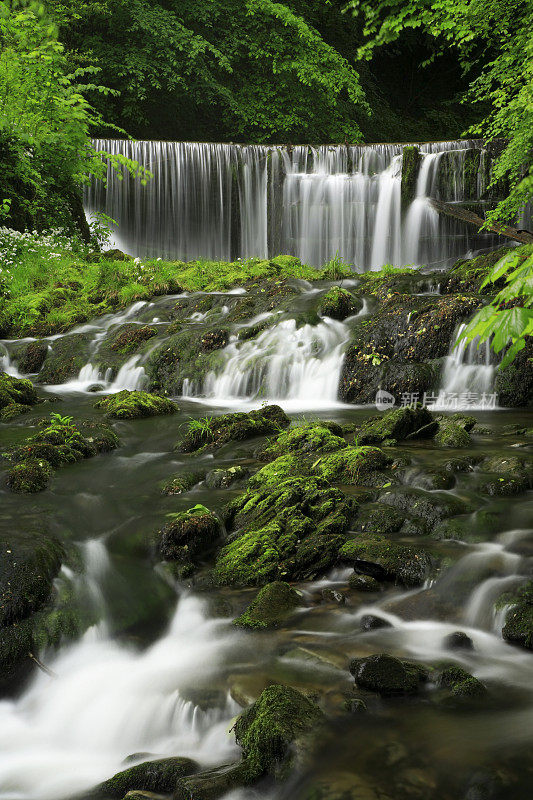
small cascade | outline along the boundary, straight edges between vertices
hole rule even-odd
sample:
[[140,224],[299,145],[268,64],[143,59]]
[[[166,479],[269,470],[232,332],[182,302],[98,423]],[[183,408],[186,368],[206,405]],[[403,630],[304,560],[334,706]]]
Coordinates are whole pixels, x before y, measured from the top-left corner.
[[23,377],[19,372],[14,364],[12,363],[10,355],[7,349],[4,344],[0,341],[0,371],[6,373],[15,377],[19,378]]
[[183,389],[183,395],[190,397],[200,394],[218,402],[230,402],[241,399],[260,399],[293,401],[298,407],[331,405],[337,402],[339,381],[343,358],[343,349],[349,338],[350,328],[344,323],[326,318],[317,325],[306,324],[299,327],[294,319],[283,320],[250,341],[241,342],[235,337],[224,350],[226,361],[221,373],[209,373],[202,388],[185,382]]
[[[239,707],[229,698],[221,708],[203,711],[186,697],[186,689],[209,684],[218,662],[234,644],[237,634],[229,631],[225,620],[208,621],[200,600],[185,596],[180,601],[168,632],[144,652],[137,652],[91,630],[78,642],[62,649],[55,659],[47,662],[56,678],[40,672],[20,699],[0,703],[0,783],[2,797],[53,800],[69,797],[89,788],[125,768],[124,759],[131,754],[149,751],[162,756],[179,754],[209,765],[235,760],[237,753],[229,727]],[[92,553],[91,558],[101,561],[98,553]]]
[[376,269],[386,264],[441,264],[474,248],[492,246],[497,238],[490,234],[478,235],[465,224],[441,217],[431,209],[426,199],[432,195],[448,202],[478,201],[484,191],[491,158],[480,139],[417,144],[421,159],[416,196],[408,209],[402,207],[402,160],[404,144],[295,146],[212,144],[208,143],[95,140],[96,149],[131,158],[152,171],[154,177],[145,187],[125,172],[122,180],[109,168],[106,186],[96,181],[85,190],[85,206],[88,214],[103,211],[120,224],[113,244],[138,257],[165,257],[186,260],[201,258],[231,260],[237,258],[266,257],[284,253],[298,256],[304,263],[320,266],[338,254],[359,270]]
[[478,347],[478,343],[476,339],[468,344],[459,341],[466,324],[462,324],[455,335],[448,355],[445,361],[438,401],[431,408],[440,409],[452,408],[457,409],[481,409],[494,408],[496,404],[496,397],[492,394],[495,368],[489,342],[485,342]]

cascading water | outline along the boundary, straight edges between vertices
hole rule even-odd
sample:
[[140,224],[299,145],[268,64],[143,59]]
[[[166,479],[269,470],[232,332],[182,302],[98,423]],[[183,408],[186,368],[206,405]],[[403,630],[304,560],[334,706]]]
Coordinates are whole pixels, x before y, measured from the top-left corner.
[[402,208],[402,144],[356,146],[262,146],[114,140],[95,140],[97,149],[130,157],[152,171],[154,178],[144,187],[126,173],[122,181],[110,169],[106,188],[96,182],[86,189],[85,202],[87,213],[103,211],[120,223],[114,244],[138,257],[168,257],[188,260],[201,257],[227,260],[287,253],[297,256],[305,263],[319,266],[338,254],[361,270],[377,268],[389,262],[394,265],[443,263],[473,248],[493,245],[496,239],[491,234],[478,234],[458,221],[440,217],[427,205],[428,194],[453,202],[479,200],[486,188],[490,157],[479,140],[418,144],[421,160],[418,184],[410,209]]
[[439,397],[434,408],[457,408],[461,409],[486,408],[494,407],[496,399],[492,394],[493,381],[495,372],[494,357],[491,353],[489,340],[478,347],[478,341],[474,340],[468,344],[459,341],[462,333],[465,328],[465,324],[461,324],[450,347],[450,352],[445,361]]

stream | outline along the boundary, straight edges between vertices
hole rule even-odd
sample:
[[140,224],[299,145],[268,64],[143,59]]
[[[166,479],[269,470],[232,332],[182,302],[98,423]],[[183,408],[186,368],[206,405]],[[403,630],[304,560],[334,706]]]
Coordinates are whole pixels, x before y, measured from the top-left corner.
[[[424,540],[424,546],[441,560],[436,576],[419,588],[407,589],[390,584],[380,593],[369,595],[347,587],[351,569],[338,568],[320,580],[298,584],[307,603],[277,630],[258,634],[240,630],[231,623],[257,592],[253,589],[210,589],[175,581],[161,563],[155,566],[146,542],[165,523],[166,515],[201,503],[218,512],[239,489],[208,489],[203,481],[184,495],[162,496],[161,485],[171,474],[197,467],[256,466],[257,440],[232,442],[213,452],[193,457],[172,451],[190,420],[277,402],[295,422],[323,418],[349,426],[377,414],[374,406],[350,406],[336,401],[344,350],[353,324],[369,315],[367,303],[344,323],[326,317],[317,324],[298,325],[286,316],[251,340],[237,339],[238,325],[222,352],[223,366],[200,382],[185,381],[177,415],[113,423],[121,445],[113,452],[60,469],[41,495],[15,495],[0,486],[0,524],[15,533],[42,524],[78,554],[59,573],[55,585],[93,620],[79,639],[38,655],[51,674],[37,670],[19,697],[0,700],[0,799],[5,800],[62,800],[80,794],[124,768],[124,758],[135,764],[150,756],[187,755],[206,767],[229,763],[240,755],[231,731],[235,717],[270,682],[285,682],[318,697],[330,720],[319,754],[306,772],[275,788],[268,783],[229,794],[226,800],[288,800],[321,783],[352,791],[361,779],[360,800],[382,797],[372,782],[387,786],[391,798],[481,800],[499,796],[514,800],[529,797],[533,722],[533,654],[501,640],[505,613],[494,608],[499,595],[533,575],[533,493],[528,491],[511,498],[481,495],[476,470],[458,472],[448,493],[473,505],[469,540]],[[101,419],[93,404],[101,394],[145,387],[150,347],[126,360],[114,374],[101,371],[96,357],[106,334],[125,323],[156,326],[164,340],[170,310],[181,297],[174,295],[139,304],[46,340],[52,351],[59,338],[84,333],[90,338],[90,354],[77,377],[41,389],[52,402],[2,425],[2,443],[16,443],[50,410],[76,418]],[[452,659],[488,685],[496,699],[484,706],[455,710],[429,702],[368,700],[370,714],[346,711],[354,681],[347,668],[350,659],[383,652],[428,663]],[[490,432],[472,436],[472,453],[514,456],[525,438],[508,427],[532,426],[528,411],[470,406],[467,410]],[[494,366],[485,352],[465,348],[450,354],[443,370],[442,391],[490,393]],[[397,452],[411,459],[401,478],[403,484],[432,493],[426,476],[460,451],[441,451],[430,439],[398,445]],[[0,368],[19,376],[13,348],[21,342],[5,341],[0,344]],[[459,630],[471,637],[472,650],[451,650],[445,637]],[[360,621],[367,615],[375,615],[389,625],[365,631]],[[318,290],[302,282],[300,303],[303,309]],[[187,321],[201,336],[202,314]],[[240,290],[228,293],[221,314]],[[512,789],[505,794],[506,779],[512,773]],[[496,772],[501,780],[494,789],[490,780]]]

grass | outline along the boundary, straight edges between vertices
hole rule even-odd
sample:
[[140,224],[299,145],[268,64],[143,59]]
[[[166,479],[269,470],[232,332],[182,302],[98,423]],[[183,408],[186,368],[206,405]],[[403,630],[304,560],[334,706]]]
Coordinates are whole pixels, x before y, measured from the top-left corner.
[[[232,262],[198,260],[191,262],[134,259],[118,260],[91,257],[78,246],[69,247],[64,241],[50,243],[49,237],[26,234],[15,236],[13,231],[13,240],[5,248],[0,240],[0,336],[46,335],[63,331],[76,324],[105,313],[116,311],[137,301],[168,293],[184,291],[220,291],[262,280],[282,280],[288,278],[319,280],[329,277],[331,264],[322,271],[305,265],[293,256],[280,256],[270,259],[251,259]],[[338,276],[352,274],[349,268],[336,263],[335,270]]]

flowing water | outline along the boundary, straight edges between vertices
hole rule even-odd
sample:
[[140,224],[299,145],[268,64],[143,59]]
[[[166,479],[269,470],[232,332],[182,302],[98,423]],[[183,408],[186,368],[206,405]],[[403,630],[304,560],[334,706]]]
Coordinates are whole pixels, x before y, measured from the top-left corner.
[[[208,374],[202,385],[185,384],[178,415],[115,424],[122,445],[115,452],[58,470],[46,493],[17,497],[0,487],[1,523],[14,533],[43,522],[79,556],[55,580],[91,618],[81,638],[38,656],[50,672],[37,672],[19,697],[0,701],[0,799],[8,800],[60,800],[76,795],[124,768],[124,759],[137,754],[131,763],[162,755],[190,756],[204,766],[227,763],[239,756],[230,727],[236,714],[270,682],[286,682],[318,696],[332,718],[318,757],[306,774],[287,786],[233,792],[227,800],[282,800],[304,796],[310,782],[355,786],[365,776],[367,796],[373,780],[401,787],[401,797],[472,800],[486,795],[465,794],[478,774],[493,768],[505,774],[512,764],[516,781],[506,800],[528,798],[528,772],[521,773],[533,740],[533,654],[502,642],[503,612],[494,606],[502,591],[521,583],[533,573],[533,501],[530,491],[509,500],[480,495],[476,470],[458,474],[452,493],[472,502],[471,541],[426,541],[425,546],[443,559],[435,581],[412,591],[391,587],[370,601],[364,594],[347,590],[347,570],[340,570],[318,582],[300,585],[308,604],[277,631],[258,635],[241,632],[230,623],[254,595],[254,590],[193,590],[176,582],[159,566],[154,568],[148,542],[168,514],[201,502],[217,511],[237,494],[234,490],[208,490],[203,482],[186,495],[162,497],[160,485],[172,473],[191,469],[191,459],[171,449],[190,419],[273,398],[299,420],[303,409],[343,423],[356,423],[376,413],[375,409],[344,406],[337,402],[339,372],[350,328],[369,312],[365,305],[358,315],[341,323],[324,317],[315,326],[284,316],[252,341],[238,340],[235,326],[219,372]],[[384,651],[428,663],[450,658],[487,683],[499,700],[486,708],[455,711],[425,703],[375,701],[370,714],[346,714],[345,703],[354,686],[346,667],[351,657]],[[148,353],[132,357],[113,375],[103,375],[95,362],[106,333],[126,322],[160,326],[163,341],[174,296],[132,306],[125,312],[80,326],[64,336],[85,333],[90,341],[88,361],[75,380],[43,389],[59,400],[60,413],[95,418],[93,384],[100,394],[145,385]],[[473,411],[479,421],[492,427],[493,435],[473,438],[472,451],[514,455],[521,436],[501,436],[502,428],[510,422],[527,425],[527,412]],[[489,387],[489,364],[473,364],[474,353],[466,350],[445,366],[445,381],[456,390]],[[412,458],[412,471],[405,471],[405,483],[438,469],[449,455],[427,442],[412,442],[401,449]],[[253,465],[257,441],[238,443],[192,461],[196,467]],[[2,426],[3,442],[17,441],[44,412],[38,406],[30,414]],[[456,630],[464,631],[473,641],[472,651],[451,651],[445,637]],[[1,344],[3,366],[16,375],[15,342]],[[361,616],[371,613],[389,622],[391,627],[361,631]],[[345,593],[346,603],[339,605],[322,591],[329,588]],[[300,284],[302,308],[316,291]],[[187,322],[201,329],[201,315]],[[48,339],[52,352],[61,336]],[[223,299],[229,309],[232,293]]]
[[402,145],[328,146],[272,146],[112,140],[95,140],[97,149],[130,157],[150,170],[155,177],[144,187],[126,173],[122,178],[109,169],[106,188],[99,181],[86,189],[85,203],[88,214],[103,211],[119,223],[120,233],[115,236],[114,245],[136,256],[165,257],[191,260],[199,257],[228,260],[285,253],[297,256],[306,264],[322,265],[337,254],[360,270],[378,268],[385,264],[441,265],[471,250],[494,245],[498,238],[448,217],[441,217],[427,205],[430,196],[453,203],[474,202],[482,209],[485,202],[491,156],[479,139],[420,144],[421,161],[416,191],[410,206],[401,208]]

